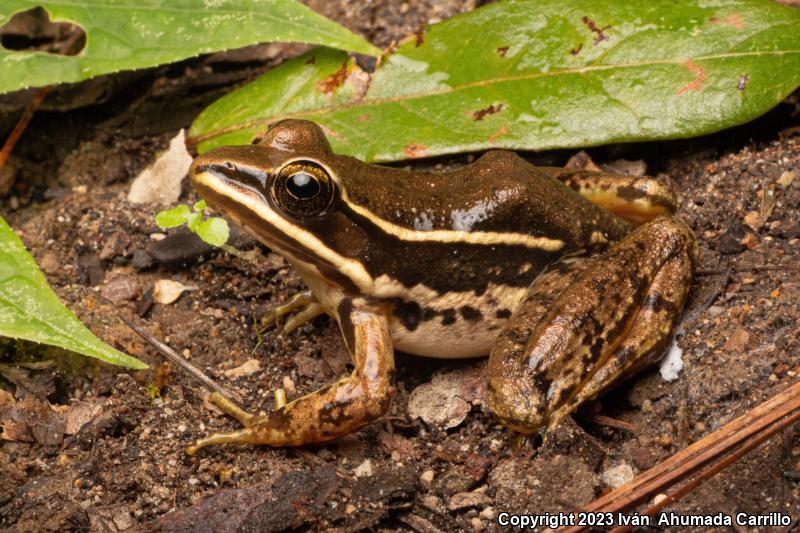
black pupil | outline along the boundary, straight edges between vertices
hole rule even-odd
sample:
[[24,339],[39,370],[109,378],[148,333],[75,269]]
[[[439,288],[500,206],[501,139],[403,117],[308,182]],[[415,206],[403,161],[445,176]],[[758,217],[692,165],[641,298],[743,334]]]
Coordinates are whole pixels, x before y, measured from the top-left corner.
[[302,171],[292,175],[287,181],[286,186],[290,193],[297,198],[302,200],[314,198],[320,191],[320,185],[316,178],[308,173]]

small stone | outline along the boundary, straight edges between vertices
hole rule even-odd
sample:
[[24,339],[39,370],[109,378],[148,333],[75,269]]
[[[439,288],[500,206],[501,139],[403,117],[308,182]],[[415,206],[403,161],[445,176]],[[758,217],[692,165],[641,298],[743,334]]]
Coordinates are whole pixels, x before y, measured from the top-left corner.
[[114,523],[118,530],[123,531],[129,529],[133,526],[133,520],[130,513],[127,509],[121,509],[113,515],[112,519]]
[[438,496],[432,495],[427,495],[422,499],[422,503],[424,507],[432,511],[437,513],[441,512],[441,500]]
[[634,479],[634,473],[631,467],[626,463],[619,464],[620,465],[610,468],[603,472],[601,479],[605,484],[614,489],[618,488]]
[[642,402],[641,411],[648,414],[655,412],[652,405],[652,401],[648,398],[649,399],[646,399]]
[[187,482],[191,485],[195,485],[199,483],[199,479],[194,477],[190,477]]
[[141,285],[136,277],[122,274],[114,276],[108,281],[104,283],[99,292],[103,298],[115,303],[119,303],[137,298],[141,293]]
[[724,312],[724,308],[720,306],[714,305],[713,305],[708,308],[708,313],[711,318],[715,318],[719,316]]
[[492,506],[488,506],[480,512],[480,517],[484,519],[489,521],[493,521],[496,516],[496,512]]
[[662,493],[657,495],[656,495],[653,500],[653,504],[656,505],[660,504],[662,502],[667,499],[667,495]]
[[492,453],[497,453],[502,450],[503,446],[503,442],[497,439],[491,439],[490,443],[489,444],[489,448]]
[[371,477],[373,474],[373,467],[371,462],[369,459],[365,459],[354,471],[354,475],[357,477]]
[[61,265],[57,255],[52,252],[46,252],[39,262],[40,267],[45,273],[53,275],[59,271],[61,267]]
[[425,489],[430,489],[435,476],[434,470],[428,469],[421,474],[420,478],[420,482]]
[[795,172],[789,171],[784,171],[778,179],[777,182],[781,187],[786,188],[790,186],[794,180],[796,176]]
[[474,531],[481,531],[484,529],[484,525],[481,519],[477,517],[475,517],[470,520],[470,522]]
[[138,271],[147,269],[153,266],[154,261],[152,257],[143,249],[137,249],[133,251],[131,263],[134,269]]
[[296,388],[294,383],[290,376],[284,376],[282,381],[282,385],[285,390],[288,394],[296,394]]

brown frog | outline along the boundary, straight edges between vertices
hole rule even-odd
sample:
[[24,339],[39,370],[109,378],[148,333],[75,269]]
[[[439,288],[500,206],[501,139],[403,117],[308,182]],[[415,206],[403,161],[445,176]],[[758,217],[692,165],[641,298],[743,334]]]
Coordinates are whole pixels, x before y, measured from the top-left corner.
[[202,198],[289,261],[310,288],[273,312],[270,319],[299,310],[284,326],[286,332],[324,312],[338,321],[355,368],[349,377],[288,403],[278,399],[275,411],[267,415],[250,415],[216,393],[211,399],[243,424],[244,429],[199,440],[188,452],[216,443],[243,443],[290,446],[328,441],[356,430],[386,413],[393,395],[394,349],[417,355],[442,358],[488,357],[488,397],[490,409],[505,426],[526,434],[553,427],[582,403],[662,357],[690,289],[698,251],[693,232],[674,216],[675,195],[652,178],[535,167],[511,151],[490,151],[470,165],[444,172],[412,171],[369,164],[333,153],[320,127],[305,120],[285,120],[274,125],[259,144],[218,148],[195,159],[189,174]]

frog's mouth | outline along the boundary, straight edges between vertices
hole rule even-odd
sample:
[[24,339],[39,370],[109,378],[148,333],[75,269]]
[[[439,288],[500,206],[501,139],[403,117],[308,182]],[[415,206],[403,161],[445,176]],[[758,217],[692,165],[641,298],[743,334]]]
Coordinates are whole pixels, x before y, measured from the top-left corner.
[[290,261],[311,265],[318,270],[321,276],[345,289],[357,290],[362,284],[371,283],[371,279],[360,264],[333,251],[315,236],[273,209],[261,186],[244,183],[239,173],[235,178],[229,177],[227,172],[221,170],[218,165],[210,164],[191,169],[191,179],[195,188],[211,207],[217,210],[254,236],[264,244]]

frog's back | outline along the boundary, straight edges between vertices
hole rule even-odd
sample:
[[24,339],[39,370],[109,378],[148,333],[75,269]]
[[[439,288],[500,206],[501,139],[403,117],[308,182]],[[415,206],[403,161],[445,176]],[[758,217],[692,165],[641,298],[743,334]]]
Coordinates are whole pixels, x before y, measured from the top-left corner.
[[340,156],[341,172],[347,173],[345,180],[349,203],[362,208],[361,213],[410,232],[474,232],[500,234],[515,234],[558,240],[579,248],[593,241],[592,233],[600,228],[610,240],[619,239],[628,228],[615,217],[572,191],[550,175],[541,171],[513,152],[498,150],[488,152],[472,164],[447,172],[430,172],[410,171],[373,165],[368,175],[359,172],[350,165],[364,165],[359,161]]

